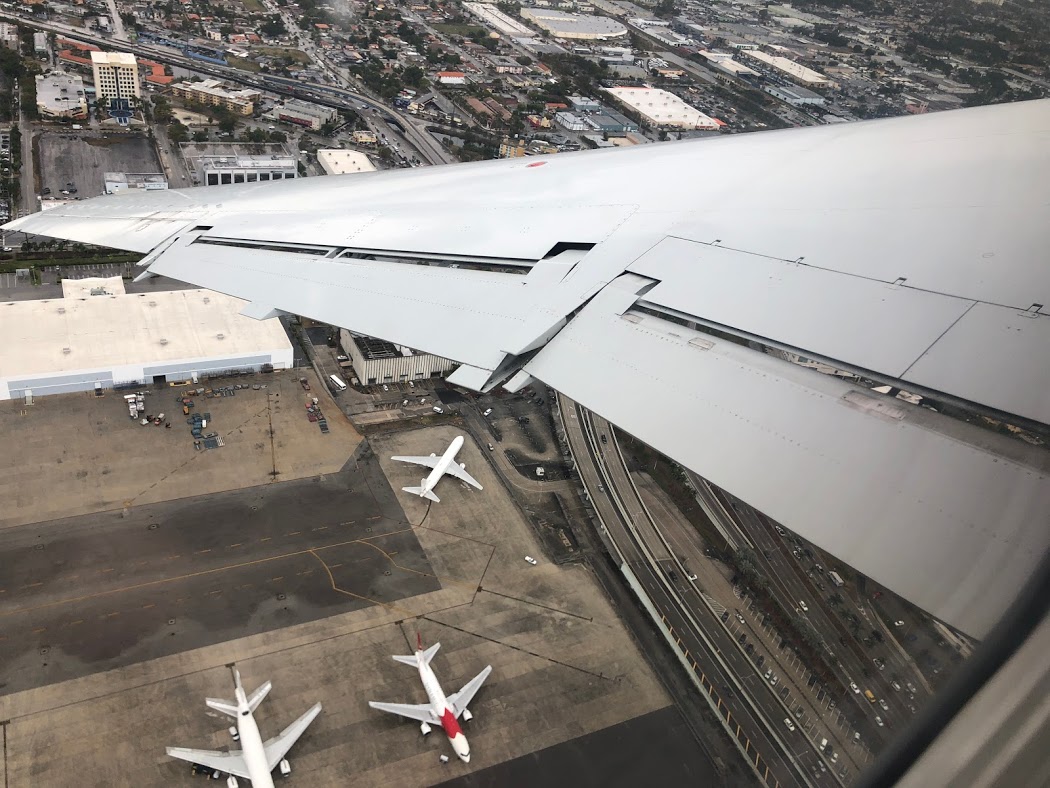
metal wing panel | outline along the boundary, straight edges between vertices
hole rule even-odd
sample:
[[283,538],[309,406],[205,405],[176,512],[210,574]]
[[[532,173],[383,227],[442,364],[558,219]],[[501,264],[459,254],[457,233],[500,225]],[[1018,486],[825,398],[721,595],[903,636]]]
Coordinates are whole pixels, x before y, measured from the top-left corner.
[[458,719],[467,708],[490,674],[492,670],[492,666],[486,666],[486,668],[469,682],[459,691],[448,698],[449,704],[452,708],[454,714]]
[[479,490],[484,489],[468,472],[457,463],[453,461],[447,469],[445,473],[455,477],[469,484]]
[[200,750],[184,748],[169,747],[165,749],[169,756],[186,761],[203,765],[211,769],[247,779],[249,776],[246,764],[240,752],[234,753],[225,753],[217,751]]
[[593,300],[524,370],[595,411],[946,622],[975,637],[982,637],[1000,617],[1050,544],[1045,517],[1050,501],[1047,455],[922,409],[907,406],[748,348],[645,315],[620,316],[634,289],[612,286]]
[[920,291],[869,278],[847,275],[806,265],[670,237],[634,262],[628,270],[659,280],[659,284],[645,295],[645,300],[754,335],[899,378],[974,302],[935,293]]
[[433,713],[431,707],[427,704],[420,704],[416,705],[379,702],[370,701],[369,706],[374,709],[386,712],[433,725],[440,725],[440,721]]
[[434,468],[441,459],[439,456],[393,456],[389,459],[397,461],[416,464]]
[[522,276],[345,258],[332,259],[263,250],[186,242],[182,239],[151,265],[151,271],[281,310],[313,318],[486,369],[495,369],[503,359],[500,338],[514,332],[529,312],[531,299],[521,288]]
[[322,710],[322,704],[319,702],[277,735],[264,743],[264,748],[269,768],[271,771],[284,757]]

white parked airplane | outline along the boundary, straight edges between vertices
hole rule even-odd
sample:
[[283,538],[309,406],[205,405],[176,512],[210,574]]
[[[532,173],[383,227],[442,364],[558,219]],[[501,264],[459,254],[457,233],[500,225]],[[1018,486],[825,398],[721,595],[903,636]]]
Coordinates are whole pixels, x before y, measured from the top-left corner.
[[439,642],[424,651],[422,645],[421,635],[417,634],[417,650],[413,656],[394,655],[393,660],[418,668],[421,680],[428,697],[429,703],[415,705],[387,703],[370,701],[369,707],[419,721],[423,735],[428,735],[435,724],[443,728],[457,756],[466,763],[471,759],[469,745],[458,722],[459,717],[467,721],[473,718],[467,707],[491,672],[492,666],[487,666],[458,692],[447,698],[429,664],[441,646]]
[[432,491],[444,474],[455,476],[481,491],[483,487],[470,474],[466,472],[464,464],[455,462],[456,455],[464,443],[464,436],[457,436],[443,454],[439,458],[435,453],[428,456],[392,456],[392,460],[427,466],[433,469],[427,477],[421,480],[419,487],[403,487],[402,490],[438,503],[440,499]]
[[236,726],[242,750],[226,752],[172,747],[165,748],[168,755],[226,773],[232,776],[249,779],[254,788],[274,788],[271,771],[281,763],[283,773],[290,771],[284,757],[320,712],[323,705],[319,702],[277,736],[263,742],[253,713],[273,686],[268,680],[249,696],[244,692],[238,669],[232,668],[235,687],[235,702],[206,697],[207,706],[236,719]]

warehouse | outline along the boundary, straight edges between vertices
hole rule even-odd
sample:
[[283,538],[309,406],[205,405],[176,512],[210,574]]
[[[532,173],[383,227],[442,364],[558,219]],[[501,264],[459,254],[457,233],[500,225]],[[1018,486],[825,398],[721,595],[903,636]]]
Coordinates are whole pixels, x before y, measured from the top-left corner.
[[162,383],[210,376],[236,370],[260,370],[267,364],[276,369],[292,367],[292,346],[278,319],[260,321],[239,315],[247,302],[207,290],[156,291],[144,294],[126,294],[121,278],[63,280],[63,299],[17,301],[0,307],[0,334],[6,338],[0,350],[0,400],[82,391],[100,391],[124,384]]
[[458,363],[431,354],[423,353],[390,342],[352,333],[344,329],[340,329],[340,345],[352,361],[354,373],[361,385],[373,385],[402,382],[440,376],[456,368]]
[[317,157],[318,163],[327,175],[337,175],[375,171],[376,169],[366,154],[358,151],[337,149],[322,149],[317,151]]
[[647,87],[614,87],[603,89],[629,109],[637,113],[647,122],[657,127],[668,127],[692,130],[718,130],[722,124],[691,106],[674,94],[664,90]]
[[627,28],[621,23],[606,17],[569,13],[543,8],[522,7],[520,11],[521,17],[532,22],[546,31],[555,38],[578,40],[605,40],[626,37],[628,33]]
[[822,74],[786,57],[770,55],[762,51],[756,50],[742,53],[743,57],[761,66],[765,66],[781,76],[804,87],[811,88],[834,87],[834,83]]

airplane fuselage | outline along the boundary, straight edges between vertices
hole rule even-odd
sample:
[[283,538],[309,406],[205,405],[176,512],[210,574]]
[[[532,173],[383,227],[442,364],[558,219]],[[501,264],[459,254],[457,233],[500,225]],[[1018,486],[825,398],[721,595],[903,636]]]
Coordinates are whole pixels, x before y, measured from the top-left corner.
[[[468,742],[459,724],[455,714],[431,667],[427,663],[422,651],[417,651],[416,655],[421,681],[426,692],[431,705],[434,716],[439,720],[453,749],[458,757],[465,762],[470,762],[470,751]],[[459,449],[455,443],[449,450]],[[457,438],[461,445],[463,438]]]
[[423,482],[421,496],[433,490],[452,463],[455,462],[456,457],[464,442],[463,436],[457,436],[449,446],[433,469]]
[[257,724],[247,702],[244,691],[238,687],[237,691],[238,713],[236,726],[239,734],[244,760],[253,788],[274,788],[271,771],[265,754],[265,750]]

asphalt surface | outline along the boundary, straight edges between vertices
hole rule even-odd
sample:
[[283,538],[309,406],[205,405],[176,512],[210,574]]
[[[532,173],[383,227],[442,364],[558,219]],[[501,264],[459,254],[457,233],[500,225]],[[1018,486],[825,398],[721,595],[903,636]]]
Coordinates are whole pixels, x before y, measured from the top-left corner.
[[622,723],[465,776],[439,783],[440,788],[486,788],[490,786],[501,788],[531,788],[538,785],[607,788],[636,788],[640,786],[667,786],[675,784],[702,785],[719,785],[718,776],[710,762],[697,747],[694,737],[673,706]]
[[49,684],[436,590],[440,586],[378,463],[366,450],[364,459],[353,460],[337,474],[13,528],[4,533],[0,553],[0,664],[6,666],[0,679],[0,695]]

